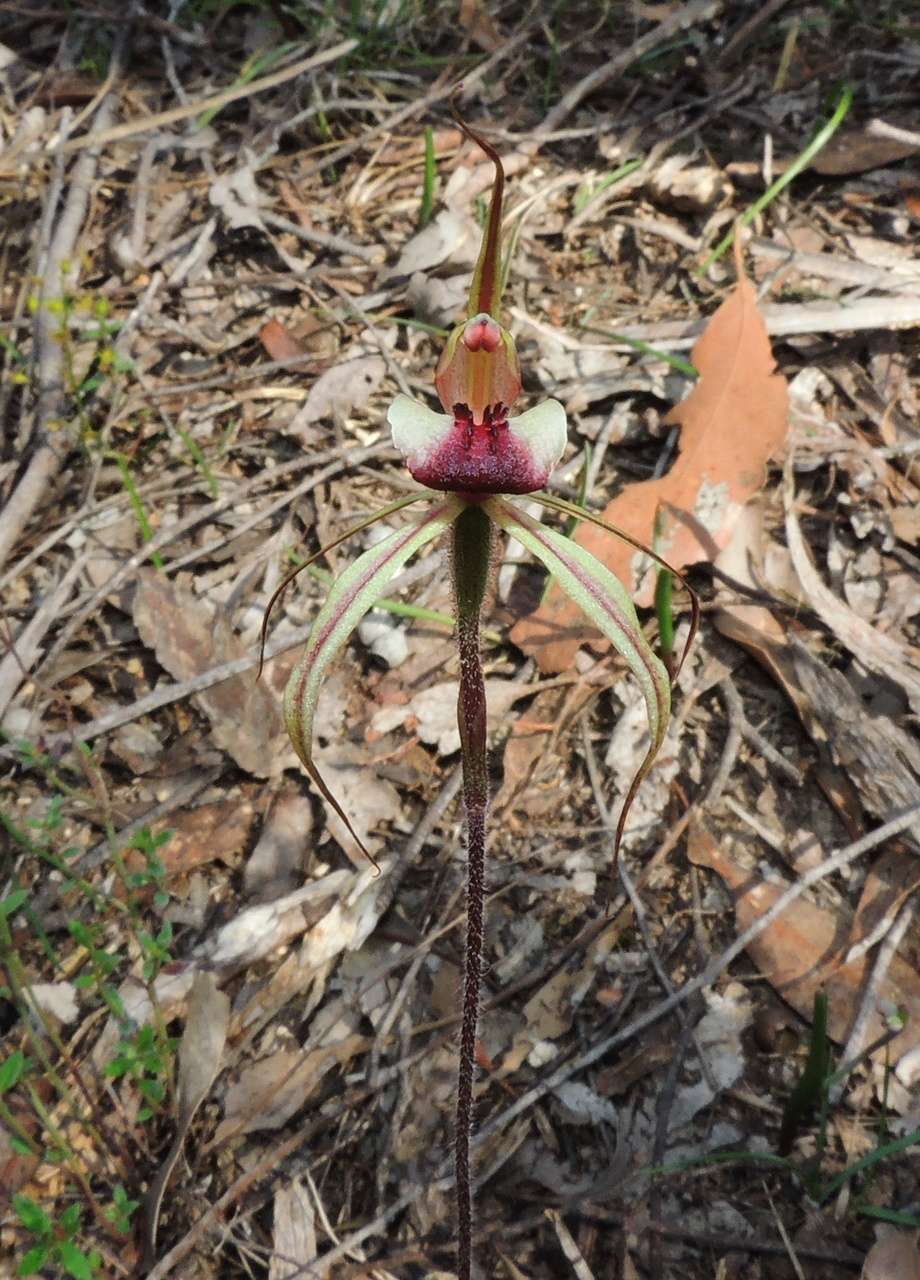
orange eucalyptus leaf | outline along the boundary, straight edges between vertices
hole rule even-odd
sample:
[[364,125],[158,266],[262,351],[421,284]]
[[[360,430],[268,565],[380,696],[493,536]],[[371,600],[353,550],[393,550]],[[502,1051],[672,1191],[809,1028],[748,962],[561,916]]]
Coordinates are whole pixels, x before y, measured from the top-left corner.
[[[743,274],[739,263],[738,283],[710,321],[691,354],[701,377],[688,397],[670,412],[664,421],[681,425],[680,452],[669,472],[659,478],[628,486],[604,509],[603,518],[639,540],[651,544],[658,507],[665,513],[663,533],[656,550],[678,571],[701,561],[711,561],[729,540],[735,521],[747,501],[763,485],[768,461],[780,452],[787,432],[787,386],[776,367],[764,322],[758,310],[754,288]],[[576,606],[554,584],[535,613],[521,620],[511,633],[514,642],[535,658],[545,673],[570,669],[578,646],[592,636]],[[578,528],[574,540],[603,562],[626,586],[640,605],[651,605],[654,589],[654,566],[647,556],[586,522]]]

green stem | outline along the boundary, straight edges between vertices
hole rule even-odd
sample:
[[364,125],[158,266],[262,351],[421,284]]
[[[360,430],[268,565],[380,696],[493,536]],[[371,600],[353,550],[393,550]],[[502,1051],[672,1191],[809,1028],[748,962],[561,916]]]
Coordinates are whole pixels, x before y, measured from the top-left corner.
[[474,1089],[477,1033],[482,965],[485,882],[485,829],[488,794],[486,696],[480,653],[480,617],[488,581],[492,546],[491,522],[479,506],[469,505],[457,519],[453,535],[453,568],[457,610],[457,633],[460,664],[458,722],[461,739],[464,801],[466,813],[468,857],[467,888],[467,928],[455,1130],[455,1156],[458,1233],[458,1280],[470,1280],[472,1269],[472,1181],[470,1163],[470,1139],[474,1116]]

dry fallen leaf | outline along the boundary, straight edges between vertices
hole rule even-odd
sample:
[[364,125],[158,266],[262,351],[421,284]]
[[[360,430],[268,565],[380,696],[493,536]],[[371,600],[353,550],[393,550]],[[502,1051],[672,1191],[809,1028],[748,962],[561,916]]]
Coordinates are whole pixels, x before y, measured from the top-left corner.
[[227,1090],[225,1114],[213,1141],[219,1143],[228,1137],[256,1131],[279,1129],[301,1107],[328,1071],[337,1065],[343,1065],[368,1047],[367,1037],[359,1035],[350,1035],[333,1044],[304,1053],[299,1049],[282,1049],[258,1061],[243,1071],[237,1081]]
[[876,1242],[870,1250],[864,1262],[860,1280],[920,1280],[920,1254],[917,1247],[918,1233],[914,1232],[895,1232]]
[[[239,658],[247,651],[241,640],[228,628],[221,614],[216,616],[201,599],[173,584],[160,573],[140,573],[132,613],[142,641],[153,650],[160,664],[178,681],[186,680],[221,662]],[[257,777],[273,776],[295,762],[292,750],[288,749],[279,700],[266,680],[256,681],[250,672],[224,681],[196,694],[193,699],[210,719],[214,744],[227,752],[241,768]]]
[[[216,860],[230,865],[246,846],[254,817],[253,801],[245,796],[232,800],[209,803],[171,815],[169,820],[155,824],[154,832],[170,831],[170,840],[157,851],[168,879],[185,875],[196,868]],[[141,871],[145,865],[144,857],[138,850],[126,850],[125,859],[129,871]]]
[[[439,755],[450,755],[460,750],[460,738],[457,720],[458,681],[445,681],[418,692],[406,705],[381,708],[373,717],[370,727],[378,734],[386,733],[409,720],[421,741],[436,744]],[[490,733],[500,728],[515,701],[533,694],[539,686],[498,679],[489,679],[485,681]]]
[[480,233],[476,220],[470,214],[457,212],[456,203],[444,209],[423,229],[417,233],[405,244],[395,265],[385,273],[384,279],[410,275],[416,272],[427,272],[448,262],[454,265],[468,266],[475,261]]
[[815,568],[805,543],[795,509],[794,479],[790,464],[786,469],[784,492],[786,512],[786,536],[792,561],[809,603],[843,645],[871,671],[900,685],[908,696],[915,712],[920,712],[920,650],[887,635],[855,612],[826,585]]
[[460,26],[478,47],[491,54],[502,45],[502,36],[492,16],[483,0],[461,0],[458,17]]
[[[735,522],[745,503],[763,484],[767,462],[780,451],[787,432],[787,387],[776,368],[765,325],[757,308],[755,289],[740,272],[737,286],[713,316],[691,354],[701,377],[688,397],[664,419],[682,426],[679,457],[665,476],[626,487],[606,508],[602,518],[642,541],[651,541],[657,509],[666,513],[661,553],[676,569],[714,558],[729,539]],[[518,622],[511,639],[536,659],[544,671],[570,670],[578,646],[589,634],[577,608],[553,585],[535,613]],[[575,540],[604,562],[625,584],[641,605],[649,605],[655,585],[649,557],[592,524],[582,523]]]
[[871,867],[865,880],[851,930],[848,947],[864,949],[867,943],[876,942],[893,922],[905,901],[920,888],[920,860],[902,848],[896,846],[884,850]]
[[295,1177],[289,1184],[278,1187],[275,1192],[272,1251],[269,1267],[269,1280],[293,1280],[317,1257],[317,1244],[313,1203],[311,1196],[300,1180]]
[[71,1025],[79,1015],[79,1005],[77,999],[77,989],[68,980],[48,983],[30,983],[27,989],[29,1001],[46,1017],[62,1025]]
[[256,845],[246,862],[243,879],[246,898],[263,902],[276,900],[295,889],[302,880],[310,844],[313,824],[312,806],[307,796],[287,791],[276,798],[264,823]]
[[324,419],[338,420],[366,407],[372,394],[378,389],[386,373],[386,364],[382,356],[369,354],[346,360],[327,369],[313,384],[298,418],[300,424],[309,424]]
[[[917,792],[920,775],[920,747],[890,715],[874,713],[844,674],[812,656],[789,625],[781,621],[766,605],[738,598],[731,587],[720,593],[720,609],[714,618],[717,630],[753,653],[788,697],[819,754],[818,782],[847,823],[860,822],[860,806],[884,820],[892,811],[910,804]],[[789,598],[789,583],[775,553],[780,549],[764,538],[759,503],[749,503],[740,517],[731,541],[718,558],[717,566],[739,585]],[[920,847],[920,821],[901,837]]]
[[706,212],[732,194],[732,184],[721,168],[708,164],[692,164],[692,155],[678,153],[662,157],[649,174],[648,189],[653,198],[683,211]]
[[918,144],[876,135],[865,127],[839,131],[818,153],[811,163],[811,168],[820,175],[841,176],[862,173],[885,167],[920,151]]
[[[803,1018],[811,1019],[814,993],[823,989],[828,997],[828,1033],[836,1043],[845,1043],[860,1001],[871,959],[866,956],[844,965],[849,922],[814,902],[800,896],[745,949],[767,981]],[[693,863],[715,869],[733,896],[737,929],[741,933],[768,910],[789,886],[781,880],[764,881],[759,872],[735,858],[732,846],[720,841],[699,821],[691,823],[688,836],[688,855]],[[892,1041],[887,1051],[895,1063],[920,1043],[920,978],[912,965],[896,954],[877,992],[877,1001],[888,1001],[907,1012],[906,1029]],[[873,1009],[865,1038],[867,1044],[887,1030],[880,1014]]]
[[305,354],[305,349],[301,344],[281,322],[273,318],[265,323],[259,333],[260,340],[266,352],[273,361],[277,361],[294,358]]
[[[395,822],[401,815],[402,810],[399,793],[391,783],[377,775],[368,760],[366,750],[348,742],[331,743],[314,750],[314,761],[348,818],[352,828],[368,851],[374,856],[386,843],[385,836],[374,834],[379,825]],[[367,859],[346,825],[330,805],[325,805],[327,830],[359,870],[367,867]]]

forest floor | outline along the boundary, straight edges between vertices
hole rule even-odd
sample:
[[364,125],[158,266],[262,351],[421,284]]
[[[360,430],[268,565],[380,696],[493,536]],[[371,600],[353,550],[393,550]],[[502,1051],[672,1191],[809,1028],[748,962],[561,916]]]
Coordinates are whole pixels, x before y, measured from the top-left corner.
[[[524,368],[524,403],[554,395],[568,410],[569,447],[549,487],[649,541],[662,512],[662,546],[700,595],[703,623],[675,687],[673,726],[631,815],[618,871],[612,870],[612,826],[646,744],[641,700],[621,661],[572,614],[520,547],[499,548],[485,639],[493,791],[477,1127],[477,1252],[483,1277],[917,1280],[920,1218],[920,937],[914,913],[920,874],[920,589],[920,111],[920,26],[902,4],[822,0],[487,4],[483,0],[253,3],[183,0],[164,5],[0,3],[0,496],[0,1275],[427,1278],[454,1274],[451,1145],[465,881],[449,572],[440,547],[405,569],[330,670],[318,704],[316,761],[380,871],[305,776],[286,738],[280,695],[328,585],[380,533],[360,531],[295,579],[269,617],[266,671],[256,682],[263,613],[286,572],[414,485],[389,439],[386,410],[397,390],[431,398],[437,355],[464,307],[493,169],[450,117],[450,98],[504,158],[511,269],[503,306]],[[648,565],[583,523],[575,534],[625,577],[654,636]],[[687,636],[687,593],[674,591],[678,643]]]

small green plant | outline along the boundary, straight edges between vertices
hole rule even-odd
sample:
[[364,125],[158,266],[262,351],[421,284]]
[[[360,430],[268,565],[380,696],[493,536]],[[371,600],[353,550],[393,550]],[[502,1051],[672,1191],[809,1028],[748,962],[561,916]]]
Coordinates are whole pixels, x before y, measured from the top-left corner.
[[[141,829],[133,836],[130,849],[120,849],[109,825],[110,863],[116,882],[115,892],[102,893],[78,873],[80,848],[64,843],[76,819],[90,801],[96,811],[108,808],[96,761],[88,751],[76,753],[76,769],[83,769],[83,781],[44,752],[25,745],[17,754],[20,768],[36,776],[45,791],[39,813],[15,820],[0,810],[0,827],[19,856],[16,877],[0,901],[0,965],[5,975],[3,995],[18,1007],[20,1040],[0,1062],[0,1120],[17,1155],[59,1165],[75,1200],[60,1214],[24,1195],[14,1204],[20,1226],[32,1238],[19,1260],[19,1273],[95,1277],[100,1264],[94,1236],[101,1232],[118,1241],[131,1231],[138,1202],[131,1194],[141,1181],[136,1162],[151,1145],[140,1125],[153,1120],[171,1096],[176,1042],[169,1037],[157,1007],[154,981],[171,957],[172,925],[161,916],[169,900],[162,849],[172,834]],[[32,984],[39,956],[44,962],[43,979],[67,978],[85,1011],[106,1011],[114,1024],[118,1039],[107,1066],[96,1072],[90,1059],[78,1062],[56,1025],[33,996]],[[47,937],[33,895],[47,866],[58,872],[69,915],[64,939]],[[146,986],[154,1011],[152,1023],[139,1026],[130,1019],[120,992],[122,981],[132,970]],[[126,1123],[137,1122],[130,1143],[99,1100],[105,1089]],[[86,1135],[86,1145],[73,1141],[76,1132]]]
[[[847,1185],[857,1188],[848,1205],[849,1211],[911,1229],[920,1228],[920,1215],[894,1210],[871,1203],[866,1193],[876,1172],[889,1160],[920,1144],[920,1128],[893,1140],[888,1131],[887,1084],[890,1069],[886,1066],[886,1086],[878,1122],[878,1139],[874,1149],[830,1177],[825,1168],[829,1125],[834,1087],[841,1086],[859,1062],[873,1056],[904,1030],[904,1019],[898,1012],[889,1019],[888,1030],[854,1059],[833,1070],[828,1032],[828,1002],[826,994],[818,991],[814,998],[808,1053],[804,1067],[784,1106],[776,1153],[745,1151],[719,1151],[647,1170],[652,1177],[719,1165],[750,1165],[771,1168],[805,1190],[810,1200],[819,1206],[828,1203]],[[794,1143],[817,1110],[814,1154],[803,1160],[792,1155]]]
[[159,1036],[152,1024],[144,1024],[132,1034],[124,1036],[119,1042],[114,1056],[105,1067],[105,1075],[112,1079],[128,1078],[134,1083],[146,1101],[137,1114],[140,1121],[149,1120],[161,1107],[166,1096],[166,1081],[171,1073],[172,1058],[178,1042],[172,1039]]
[[[93,418],[94,407],[106,392],[110,398],[119,385],[119,379],[134,367],[120,355],[113,341],[122,327],[120,322],[109,318],[110,307],[107,300],[86,295],[65,293],[59,297],[41,297],[36,294],[29,297],[29,310],[34,315],[42,309],[58,324],[52,335],[61,348],[65,387],[72,400],[83,443],[88,446],[98,441],[98,431]],[[62,427],[63,423],[53,424]]]
[[77,1280],[92,1280],[99,1272],[101,1257],[97,1250],[86,1251],[74,1240],[80,1228],[82,1212],[80,1206],[75,1203],[68,1206],[55,1221],[34,1201],[27,1196],[19,1194],[13,1197],[14,1210],[21,1224],[35,1242],[20,1261],[17,1274],[22,1277],[33,1275],[51,1266],[59,1273]]
[[[114,460],[121,476],[123,485],[129,499],[143,542],[148,543],[153,539],[153,532],[144,503],[135,484],[130,463],[126,455],[116,451],[108,451],[106,455]],[[150,557],[151,561],[157,569],[162,570],[164,566],[162,558],[157,550],[153,550]]]
[[[809,1051],[804,1069],[785,1106],[777,1149],[781,1155],[789,1155],[796,1135],[810,1114],[826,1099],[828,1086],[830,1061],[830,1049],[827,1032],[828,1003],[826,993],[816,992],[814,998]],[[824,1145],[824,1125],[819,1137],[819,1154]]]
[[[43,310],[54,321],[53,337],[61,348],[64,386],[70,401],[69,418],[49,423],[49,430],[71,430],[88,454],[114,463],[144,543],[153,538],[153,525],[134,475],[138,457],[143,459],[152,442],[144,441],[135,421],[123,420],[118,425],[120,447],[113,447],[111,421],[135,364],[120,352],[116,340],[122,329],[122,321],[111,318],[109,300],[90,295],[65,293],[59,297],[43,297],[33,293],[27,305],[33,315]],[[189,432],[177,426],[176,431],[213,498],[218,495],[217,481],[207,456]],[[29,380],[22,354],[7,340],[0,338],[10,369],[8,376],[15,381]],[[163,568],[162,558],[155,550],[150,557],[156,568]],[[225,446],[221,444],[216,455],[222,456]]]

